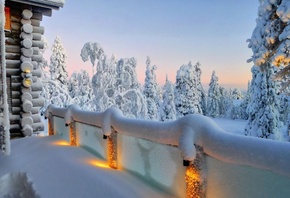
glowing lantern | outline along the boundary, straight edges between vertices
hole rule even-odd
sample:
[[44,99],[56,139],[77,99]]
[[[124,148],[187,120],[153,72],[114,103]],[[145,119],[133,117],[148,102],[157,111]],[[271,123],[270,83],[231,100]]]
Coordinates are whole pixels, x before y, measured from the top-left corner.
[[30,88],[33,82],[31,78],[25,78],[24,80],[23,78],[22,84],[26,87],[28,88],[29,86]]

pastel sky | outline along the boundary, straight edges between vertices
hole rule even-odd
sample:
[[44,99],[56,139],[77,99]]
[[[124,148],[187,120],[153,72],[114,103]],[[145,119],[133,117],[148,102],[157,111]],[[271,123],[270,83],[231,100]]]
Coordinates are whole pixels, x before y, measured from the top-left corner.
[[[255,25],[255,19],[257,18],[258,0],[224,0],[220,1],[214,0],[143,0],[84,0],[80,1],[72,0],[67,0],[63,8],[58,11],[53,11],[52,17],[44,17],[42,24],[46,29],[45,36],[51,46],[56,36],[59,36],[66,50],[67,57],[67,68],[69,73],[83,69],[91,73],[92,67],[89,62],[85,63],[81,60],[80,53],[83,45],[90,41],[100,43],[109,57],[113,54],[118,58],[137,57],[137,72],[140,83],[144,83],[147,56],[151,57],[151,63],[157,65],[157,78],[159,84],[164,84],[166,73],[172,82],[175,82],[176,72],[182,64],[186,64],[191,60],[193,64],[200,61],[202,71],[202,80],[203,84],[209,84],[212,71],[215,70],[220,84],[244,89],[251,78],[250,70],[252,63],[245,62],[251,55],[251,50],[247,48],[246,40],[250,38]],[[45,58],[49,59],[50,50],[46,51]]]

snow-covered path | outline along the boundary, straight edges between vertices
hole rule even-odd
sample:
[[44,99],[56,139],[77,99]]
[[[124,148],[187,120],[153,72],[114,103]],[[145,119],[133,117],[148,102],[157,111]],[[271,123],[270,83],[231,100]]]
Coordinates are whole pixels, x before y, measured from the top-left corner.
[[[50,136],[48,137],[32,137],[12,140],[11,145],[12,151],[11,156],[0,155],[0,178],[5,175],[12,172],[22,172],[27,174],[37,192],[42,198],[61,197],[79,198],[82,197],[108,197],[112,198],[116,197],[120,198],[141,197],[171,197],[167,194],[163,193],[124,171],[120,170],[116,170],[104,167],[98,167],[95,165],[104,166],[106,163],[84,150],[78,147],[74,147],[63,145],[61,139],[57,136]],[[6,190],[0,186],[0,195]]]

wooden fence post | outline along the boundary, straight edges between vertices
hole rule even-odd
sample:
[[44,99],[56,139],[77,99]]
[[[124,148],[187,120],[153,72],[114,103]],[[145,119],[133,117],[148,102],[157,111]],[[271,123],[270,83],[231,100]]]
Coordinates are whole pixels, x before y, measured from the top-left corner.
[[70,145],[73,146],[77,146],[76,130],[76,122],[71,122],[69,126],[70,136]]
[[111,168],[117,169],[117,132],[113,130],[113,131],[109,137],[108,138],[108,163]]
[[202,147],[196,145],[196,147],[197,153],[196,158],[187,168],[185,177],[186,183],[186,197],[189,198],[205,198],[206,196],[206,181],[204,173],[205,167],[205,156]]
[[54,135],[54,116],[50,114],[49,113],[48,122],[48,134],[49,136]]

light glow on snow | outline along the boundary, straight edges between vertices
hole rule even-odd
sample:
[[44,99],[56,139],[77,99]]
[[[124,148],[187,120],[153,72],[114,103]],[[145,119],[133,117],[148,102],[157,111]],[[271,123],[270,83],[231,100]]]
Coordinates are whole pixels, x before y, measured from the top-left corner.
[[70,146],[70,145],[67,141],[61,140],[53,142],[53,145],[60,146]]
[[90,165],[102,168],[110,169],[111,167],[104,161],[102,161],[94,159],[89,159],[85,160],[86,163]]

